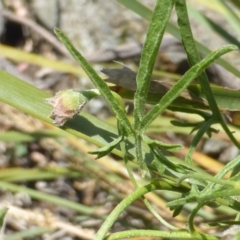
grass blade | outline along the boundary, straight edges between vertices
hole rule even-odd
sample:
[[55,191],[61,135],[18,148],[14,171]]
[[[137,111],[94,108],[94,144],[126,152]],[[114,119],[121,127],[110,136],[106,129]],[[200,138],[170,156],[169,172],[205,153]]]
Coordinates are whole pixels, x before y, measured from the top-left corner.
[[41,192],[25,187],[20,186],[10,183],[4,181],[0,181],[0,188],[3,189],[13,192],[20,192],[28,194],[30,196],[35,199],[41,200],[52,203],[57,205],[66,207],[70,209],[72,209],[80,213],[82,213],[87,215],[96,213],[97,208],[95,207],[90,207],[68,200],[64,199],[60,197],[51,195],[46,193]]
[[240,23],[240,19],[237,15],[233,10],[233,9],[230,8],[226,2],[227,1],[219,0],[218,0],[219,4],[223,7],[225,11],[227,16],[225,17],[227,18],[225,18],[232,27],[237,35],[240,36],[240,27],[239,29]]
[[206,27],[215,32],[231,44],[237,45],[240,49],[240,42],[232,35],[228,33],[225,29],[221,27],[221,25],[216,23],[206,16],[204,15],[189,4],[188,3],[189,15],[191,16],[202,25],[206,26]]
[[1,44],[0,47],[1,56],[5,57],[16,62],[25,62],[43,67],[49,68],[55,70],[66,73],[70,73],[82,76],[86,75],[83,70],[72,64],[65,62],[58,61],[54,60],[51,60],[33,53],[26,52],[12,47]]
[[15,240],[37,237],[46,233],[52,232],[54,230],[52,229],[36,227],[32,227],[32,228],[18,232],[19,233],[12,234],[8,236],[5,236],[5,240]]
[[[49,116],[51,111],[51,106],[45,103],[44,99],[52,96],[51,95],[1,70],[0,71],[0,100],[29,114],[52,125],[53,125],[52,120]],[[69,133],[73,134],[78,137],[82,138],[98,146],[103,146],[107,144],[117,137],[117,129],[103,121],[93,116],[82,111],[81,114],[75,117],[66,124],[63,129]],[[118,150],[114,152],[118,155],[121,154]],[[62,131],[63,135],[67,135]]]

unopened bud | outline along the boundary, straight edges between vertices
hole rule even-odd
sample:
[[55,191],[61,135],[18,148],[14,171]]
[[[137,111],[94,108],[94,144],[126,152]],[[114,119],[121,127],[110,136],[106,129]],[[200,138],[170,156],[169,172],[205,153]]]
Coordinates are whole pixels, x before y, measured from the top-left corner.
[[53,109],[50,116],[54,121],[52,122],[57,126],[63,126],[66,122],[67,121],[72,118],[81,111],[84,106],[88,101],[88,98],[83,95],[80,91],[70,89],[68,90],[64,90],[59,92],[55,94],[55,96],[51,98],[45,99],[45,101],[53,106]]

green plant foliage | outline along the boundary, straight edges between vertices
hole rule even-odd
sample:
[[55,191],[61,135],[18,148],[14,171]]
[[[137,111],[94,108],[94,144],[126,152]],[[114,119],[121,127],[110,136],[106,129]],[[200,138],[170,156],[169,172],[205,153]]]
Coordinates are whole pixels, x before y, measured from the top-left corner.
[[[55,29],[56,34],[85,72],[97,89],[78,92],[70,90],[71,96],[62,95],[60,110],[65,119],[58,124],[61,128],[59,135],[64,136],[74,135],[84,139],[100,147],[98,150],[90,152],[100,158],[112,152],[123,159],[135,190],[121,201],[105,220],[96,235],[95,240],[110,239],[118,239],[130,237],[151,236],[169,239],[219,239],[218,237],[198,232],[194,225],[194,220],[204,206],[215,207],[225,206],[232,210],[235,215],[240,211],[240,204],[237,198],[239,194],[239,172],[240,158],[238,157],[229,163],[218,173],[214,176],[200,169],[193,164],[192,156],[197,146],[205,134],[211,135],[215,130],[213,124],[220,124],[233,143],[239,148],[239,144],[223,119],[221,111],[239,111],[239,92],[218,87],[211,87],[204,70],[216,61],[237,76],[240,76],[240,72],[219,57],[238,48],[233,45],[224,46],[215,51],[211,52],[205,47],[195,42],[192,33],[185,0],[157,0],[153,13],[148,9],[135,0],[129,1],[118,1],[150,21],[141,57],[140,65],[136,77],[136,89],[123,88],[117,93],[102,80],[88,62],[76,49],[68,38],[60,30]],[[182,40],[191,68],[173,85],[166,92],[158,93],[150,93],[151,77],[158,50],[165,31],[168,31]],[[0,100],[9,104],[35,117],[53,125],[52,119],[59,116],[59,108],[52,110],[51,106],[43,100],[52,96],[0,70]],[[172,152],[182,150],[183,146],[179,144],[168,144],[146,136],[147,128],[167,109],[200,115],[204,120],[191,123],[172,122],[178,127],[191,127],[194,135],[184,161],[172,155]],[[137,199],[142,199],[149,211],[170,231],[142,230],[131,230],[124,232],[107,235],[120,214]],[[171,200],[165,205],[173,211],[173,217],[180,215],[183,209],[190,204],[194,204],[188,219],[188,228],[180,229],[169,224],[162,217],[144,197],[144,195],[155,190],[178,193],[180,197]],[[32,197],[67,207],[88,215],[94,213],[98,208],[85,206],[77,203],[71,204],[67,200],[37,192],[31,189],[21,187],[9,182],[20,180],[13,175],[20,170],[16,169],[0,178],[0,187],[15,192],[21,191],[27,193]],[[115,127],[84,112],[79,113],[83,105],[92,98],[100,95],[103,97],[117,118]],[[78,173],[69,173],[67,169],[60,173],[35,171],[29,173],[29,179],[43,178],[48,179],[66,175],[77,177]],[[122,97],[132,99],[134,103],[134,110],[132,122],[126,113]],[[136,164],[146,179],[143,186],[139,187],[139,182],[134,178],[132,163]],[[176,10],[179,30],[168,22],[174,6]],[[234,28],[238,22],[237,16],[228,9],[228,13]],[[20,134],[16,138],[31,142],[32,136]],[[55,101],[59,94],[47,101],[55,107]],[[203,53],[207,53],[205,58],[200,60],[198,49]],[[151,103],[152,107],[147,113],[146,109],[146,103]],[[198,79],[199,84],[191,85],[193,79]],[[195,95],[193,99],[186,97],[186,93]],[[227,174],[231,174],[230,179],[225,179]],[[2,139],[8,139],[6,135],[2,135]],[[223,222],[229,226],[232,222]],[[221,1],[222,5],[227,8],[226,4]],[[49,231],[45,229],[37,229],[41,231]]]

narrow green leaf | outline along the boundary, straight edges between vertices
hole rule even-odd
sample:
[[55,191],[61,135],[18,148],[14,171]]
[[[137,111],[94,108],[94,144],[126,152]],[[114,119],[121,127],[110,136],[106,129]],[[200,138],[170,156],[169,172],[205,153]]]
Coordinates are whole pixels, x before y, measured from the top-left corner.
[[152,121],[170,105],[173,100],[177,98],[177,97],[183,90],[187,88],[187,87],[191,82],[193,80],[197,78],[202,72],[207,67],[218,58],[224,54],[226,54],[226,53],[237,49],[236,46],[232,45],[228,45],[210,54],[199,63],[197,64],[186,72],[183,76],[162,98],[157,105],[154,106],[148,113],[144,118],[142,121],[142,127],[146,128]]
[[121,136],[119,137],[107,145],[102,147],[102,148],[99,149],[94,151],[89,151],[90,154],[97,154],[97,159],[101,158],[101,157],[105,156],[111,152],[123,139],[123,136]]
[[183,205],[182,205],[178,206],[178,207],[174,209],[172,217],[174,217],[178,216],[181,212],[183,208]]
[[21,142],[27,142],[36,141],[42,138],[44,138],[48,137],[55,138],[59,137],[64,136],[64,134],[56,129],[52,130],[42,130],[29,133],[25,132],[13,131],[1,132],[0,135],[0,141],[11,142],[17,143]]
[[181,206],[185,205],[187,202],[188,201],[184,198],[180,198],[178,199],[177,199],[167,203],[166,205],[169,209],[170,207],[170,210],[175,210],[175,209],[180,207]]
[[[190,65],[194,65],[200,62],[200,57],[198,52],[196,48],[195,42],[193,38],[190,23],[188,18],[188,14],[186,4],[186,0],[178,0],[175,6],[178,17],[178,22],[183,44],[186,52],[187,52],[188,58]],[[207,77],[205,73],[203,71],[203,73],[199,75],[199,82],[205,94],[211,110],[213,114],[216,119],[222,126],[224,130],[233,143],[240,149],[240,145],[233,135],[230,131],[225,122],[223,121],[222,116],[219,110],[215,100],[211,91],[210,85]]]
[[[176,2],[176,10],[178,17],[178,23],[184,47],[187,54],[188,60],[191,66],[193,66],[198,63],[199,63],[201,59],[196,46],[192,33],[190,23],[188,18],[188,14],[185,0],[180,0]],[[217,105],[211,91],[210,85],[206,75],[203,71],[198,77],[201,87],[206,95],[206,97],[210,106],[211,110],[213,111],[216,116],[219,116],[219,113]]]
[[134,114],[135,128],[140,129],[136,126],[140,126],[140,122],[144,115],[146,99],[147,99],[149,85],[151,80],[151,77],[156,58],[163,35],[168,21],[175,1],[173,0],[166,1],[162,0],[158,0],[155,7],[150,24],[148,30],[145,42],[143,46],[139,68],[136,81],[137,81],[137,88],[136,93],[134,99]]
[[228,172],[233,170],[233,168],[239,165],[240,161],[240,156],[238,156],[238,157],[226,164],[226,165],[215,177],[215,178],[220,179],[224,177]]
[[201,140],[202,139],[204,134],[208,132],[212,124],[214,124],[216,121],[217,120],[213,117],[212,117],[203,121],[201,125],[195,127],[192,131],[194,131],[198,130],[194,137],[193,138],[191,144],[185,157],[185,161],[190,164],[191,163],[192,165],[192,155],[194,152],[198,144]]
[[6,240],[11,240],[28,239],[32,239],[33,237],[42,236],[43,234],[52,232],[55,230],[48,228],[32,227],[26,230],[23,230],[14,234],[9,235],[4,238]]
[[154,140],[147,137],[148,136],[143,136],[143,140],[149,145],[153,147],[160,147],[168,151],[178,151],[182,149],[183,147],[182,145],[178,144],[168,144],[158,140]]
[[69,178],[78,178],[83,175],[80,172],[74,171],[72,169],[57,167],[50,167],[52,168],[35,169],[37,168],[31,169],[15,168],[11,168],[6,171],[1,170],[0,173],[0,180],[2,180],[10,182],[18,182],[39,180],[48,179],[54,179],[65,176]]
[[171,123],[172,125],[180,127],[195,127],[199,126],[200,123],[201,125],[201,122],[181,122],[176,120],[172,120]]
[[[152,13],[152,11],[147,8],[142,4],[139,2],[135,0],[127,1],[129,0],[118,0],[118,2],[122,3],[122,4],[141,16],[145,19],[148,20],[150,20]],[[216,62],[224,68],[235,75],[239,77],[240,77],[240,71],[236,68],[226,61],[222,59],[218,59]],[[180,36],[178,28],[171,23],[168,23],[167,26],[166,31],[176,38],[181,41],[181,36]],[[210,53],[211,51],[206,47],[197,41],[195,41],[197,47],[201,54],[206,55]],[[231,0],[234,1],[236,0]],[[130,7],[133,6],[135,7]]]
[[87,61],[75,48],[70,41],[60,30],[56,29],[55,28],[55,33],[59,39],[66,47],[74,58],[80,65],[82,67],[93,83],[98,89],[115,114],[119,121],[121,123],[128,133],[133,133],[133,130],[124,110],[119,105],[110,90],[107,84],[102,80],[91,66]]

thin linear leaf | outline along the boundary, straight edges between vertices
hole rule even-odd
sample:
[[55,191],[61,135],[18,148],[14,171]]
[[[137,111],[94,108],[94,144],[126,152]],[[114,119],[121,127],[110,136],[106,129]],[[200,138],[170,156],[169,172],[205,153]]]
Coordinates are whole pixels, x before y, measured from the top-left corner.
[[102,147],[102,148],[99,149],[94,151],[91,151],[88,153],[93,154],[97,154],[97,159],[98,159],[108,154],[115,148],[116,148],[117,144],[118,146],[119,144],[123,139],[123,136],[121,136],[119,137],[107,145]]
[[[238,156],[238,157],[228,163],[219,173],[214,176],[217,180],[222,179],[228,172],[233,170],[235,167],[239,165],[240,161],[240,156]],[[216,184],[216,182],[210,182],[208,185],[203,191],[205,194],[208,193],[210,193],[213,189],[213,188]],[[219,187],[215,189],[217,190],[223,188],[221,187],[223,186],[219,186]],[[235,181],[236,185],[236,187],[238,183],[236,182]],[[229,183],[230,185],[230,180]]]
[[72,169],[56,167],[50,167],[52,168],[35,169],[11,168],[6,171],[1,170],[0,173],[0,180],[2,180],[10,182],[20,182],[33,180],[54,179],[58,178],[62,176],[66,176],[70,178],[78,178],[83,175],[80,172],[74,171]]
[[[118,2],[119,2],[125,6],[141,16],[145,19],[148,20],[150,20],[152,13],[152,11],[147,8],[142,4],[139,2],[135,0],[127,1],[129,0],[118,0]],[[226,61],[222,59],[219,59],[215,62],[217,63],[230,72],[239,77],[240,77],[240,71],[235,67]],[[180,36],[178,28],[171,23],[168,23],[167,26],[166,31],[176,38],[181,41],[181,36]],[[197,41],[195,41],[197,47],[201,54],[206,55],[210,53],[211,51],[206,47],[202,44]],[[207,3],[212,3],[208,1],[207,1]],[[135,7],[130,7],[133,6]]]
[[[200,57],[198,52],[196,48],[195,42],[193,38],[190,23],[188,17],[187,7],[186,4],[186,0],[178,0],[175,6],[178,18],[178,22],[181,34],[184,47],[187,54],[190,65],[194,65],[200,62]],[[230,131],[225,122],[223,121],[221,113],[219,111],[218,107],[214,98],[212,94],[209,82],[206,74],[203,71],[203,73],[199,75],[199,80],[201,87],[203,90],[205,94],[211,110],[213,112],[213,116],[215,117],[217,122],[219,122],[232,142],[240,149],[240,145],[233,135]]]
[[224,54],[226,53],[237,49],[236,46],[232,45],[228,45],[210,54],[199,63],[197,64],[186,72],[183,76],[162,98],[157,105],[154,106],[148,113],[144,118],[142,121],[142,127],[146,128],[153,120],[169,106],[174,99],[176,99],[179,94],[190,84],[192,80],[196,79],[202,72],[207,67],[218,58]]
[[[240,90],[228,89],[223,87],[211,85],[211,89],[220,111],[228,116],[232,124],[236,125],[240,125]],[[200,86],[196,84],[191,84],[188,88],[189,92],[193,94],[193,96],[197,97],[203,100],[202,102],[198,101],[196,102],[194,99],[190,100],[183,98],[179,95],[168,107],[168,109],[174,111],[179,111],[189,113],[193,113],[201,115],[204,117],[209,114],[200,110],[200,109],[205,110],[210,110],[208,105],[205,100],[206,98]],[[133,100],[134,96],[134,91],[124,88],[119,88],[111,87],[112,90],[117,92],[122,98],[126,99]],[[148,95],[147,103],[154,105],[158,103],[164,95],[164,92],[156,93],[149,92]],[[194,126],[190,123],[185,123],[180,126]],[[158,127],[154,132],[160,130]],[[183,129],[179,129],[176,131],[183,131]],[[236,138],[236,130],[234,135]],[[196,123],[193,124],[196,125]]]
[[182,149],[183,147],[182,145],[178,144],[168,144],[158,140],[154,140],[150,138],[149,138],[146,136],[144,136],[143,139],[146,143],[152,147],[160,147],[168,151],[178,151]]
[[65,46],[69,51],[74,58],[80,65],[82,67],[93,83],[98,89],[115,114],[121,124],[126,130],[129,133],[133,133],[133,130],[124,110],[119,105],[110,90],[106,83],[102,80],[91,66],[87,61],[75,48],[71,43],[69,39],[59,30],[55,28],[55,33],[59,39]]
[[[201,61],[200,55],[199,54],[195,43],[193,37],[190,24],[188,17],[188,14],[185,0],[178,0],[176,3],[176,10],[178,18],[178,22],[184,48],[187,54],[188,60],[191,66],[193,66]],[[213,111],[215,115],[219,115],[219,113],[217,105],[212,95],[210,85],[207,76],[205,72],[202,72],[198,77],[201,87],[205,93],[209,104],[212,111]]]
[[46,228],[34,227],[32,227],[26,230],[23,230],[14,234],[13,234],[6,236],[5,235],[5,240],[17,240],[27,238],[32,238],[36,236],[36,237],[42,235],[46,233],[49,233],[54,231],[54,229]]
[[140,125],[140,121],[144,115],[146,99],[147,99],[148,90],[151,79],[151,77],[155,62],[159,49],[160,44],[168,21],[175,1],[173,0],[166,1],[162,0],[158,0],[155,7],[150,24],[148,30],[145,42],[143,46],[141,57],[140,64],[138,72],[136,79],[137,84],[137,88],[136,93],[134,99],[134,112],[135,128]]

